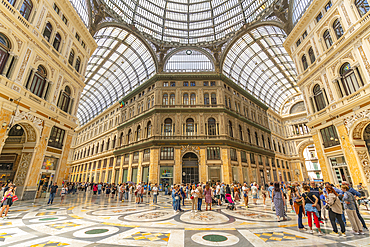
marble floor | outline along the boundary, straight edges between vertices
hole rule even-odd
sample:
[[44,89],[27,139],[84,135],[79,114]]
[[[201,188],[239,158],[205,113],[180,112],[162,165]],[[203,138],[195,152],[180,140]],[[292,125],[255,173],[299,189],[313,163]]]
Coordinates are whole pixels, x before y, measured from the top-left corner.
[[[174,212],[171,206],[171,200],[169,196],[160,195],[156,206],[146,200],[143,204],[137,204],[130,202],[118,202],[116,198],[108,198],[104,195],[94,196],[89,193],[80,192],[75,195],[68,195],[64,204],[60,205],[60,199],[56,198],[53,205],[47,207],[45,198],[34,201],[15,202],[8,215],[8,219],[0,220],[0,246],[28,247],[81,246],[95,247],[100,246],[166,246],[171,247],[190,246],[256,246],[260,247],[269,246],[370,246],[369,231],[364,235],[354,235],[348,221],[347,226],[347,237],[339,237],[332,234],[330,222],[326,222],[322,227],[325,234],[321,236],[298,231],[296,214],[288,212],[288,221],[277,222],[274,213],[270,208],[269,204],[265,208],[259,200],[257,206],[252,206],[247,209],[239,204],[236,211],[227,210],[226,206],[214,207],[212,211],[203,211],[196,213],[189,212],[191,208],[190,201],[182,208],[186,211],[179,213]],[[361,211],[365,221],[370,224],[370,211]],[[306,226],[308,220],[304,219],[304,223]]]

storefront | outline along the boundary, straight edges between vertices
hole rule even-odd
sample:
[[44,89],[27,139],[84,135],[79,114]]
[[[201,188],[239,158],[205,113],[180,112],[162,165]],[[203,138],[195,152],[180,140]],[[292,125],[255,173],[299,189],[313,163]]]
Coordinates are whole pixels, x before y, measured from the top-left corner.
[[160,169],[160,184],[163,186],[167,184],[172,185],[173,183],[173,167],[171,166],[161,166]]
[[208,166],[208,181],[209,181],[213,184],[217,182],[220,182],[221,180],[221,167],[219,166]]
[[343,181],[345,181],[349,183],[352,187],[352,180],[349,171],[348,166],[346,163],[344,156],[340,156],[338,157],[333,157],[329,158],[330,163],[332,168],[333,176],[336,184],[342,184]]
[[38,187],[36,198],[42,198],[47,197],[48,187],[54,182],[53,179],[54,179],[58,164],[59,159],[54,157],[46,156],[45,155],[41,168],[41,173],[39,178]]
[[234,166],[232,168],[232,182],[235,183],[240,182],[239,179],[238,171],[238,167]]
[[144,182],[148,183],[149,181],[149,167],[143,167],[142,178],[142,182]]

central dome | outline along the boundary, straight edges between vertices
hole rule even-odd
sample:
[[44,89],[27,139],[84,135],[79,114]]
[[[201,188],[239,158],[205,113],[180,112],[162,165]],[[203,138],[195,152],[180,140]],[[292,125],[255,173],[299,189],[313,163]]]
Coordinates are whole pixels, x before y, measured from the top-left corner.
[[116,13],[125,23],[133,25],[147,37],[155,40],[161,43],[188,45],[195,44],[211,44],[229,37],[238,31],[244,24],[252,22],[274,2],[273,0],[103,0],[107,7]]

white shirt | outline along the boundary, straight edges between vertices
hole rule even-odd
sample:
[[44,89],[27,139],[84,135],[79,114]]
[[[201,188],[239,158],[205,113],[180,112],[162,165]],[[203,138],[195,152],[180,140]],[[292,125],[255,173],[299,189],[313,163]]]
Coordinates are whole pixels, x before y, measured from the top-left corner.
[[220,195],[220,189],[221,189],[220,185],[217,185],[216,190],[216,195]]
[[157,187],[153,187],[152,190],[154,195],[156,195],[158,191],[158,188]]
[[197,189],[191,191],[192,196],[194,196],[194,198],[198,198],[199,190]]
[[244,193],[247,193],[248,191],[248,187],[247,186],[243,186],[242,189]]
[[258,188],[256,186],[252,186],[251,188],[252,192],[252,194],[255,193],[257,193]]

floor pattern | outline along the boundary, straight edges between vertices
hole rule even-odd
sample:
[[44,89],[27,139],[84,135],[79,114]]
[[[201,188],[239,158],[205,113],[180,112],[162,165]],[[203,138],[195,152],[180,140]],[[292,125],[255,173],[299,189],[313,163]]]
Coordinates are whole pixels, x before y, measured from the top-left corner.
[[[144,198],[144,203],[136,204],[128,199],[121,203],[115,198],[108,198],[103,195],[93,195],[89,191],[71,195],[67,195],[64,204],[60,204],[60,199],[56,198],[53,205],[47,206],[47,199],[40,199],[33,201],[18,201],[10,208],[8,219],[0,220],[0,246],[29,247],[52,247],[61,246],[84,247],[116,247],[120,246],[171,247],[215,246],[272,247],[301,246],[327,246],[331,247],[370,246],[369,231],[364,235],[353,235],[349,220],[346,229],[347,237],[339,237],[332,233],[332,229],[329,221],[325,221],[322,225],[323,236],[319,236],[314,226],[314,234],[310,234],[306,231],[297,231],[297,214],[288,211],[288,221],[277,222],[275,214],[270,208],[269,201],[265,207],[259,199],[257,205],[250,205],[249,209],[237,203],[237,210],[233,211],[226,209],[226,205],[212,207],[212,211],[206,211],[203,204],[202,211],[191,212],[191,201],[186,200],[182,208],[184,212],[176,212],[172,209],[170,196],[160,195],[158,199],[158,204],[153,205],[150,198]],[[369,211],[360,211],[366,222],[370,225]],[[307,228],[307,218],[303,218],[304,223]]]

